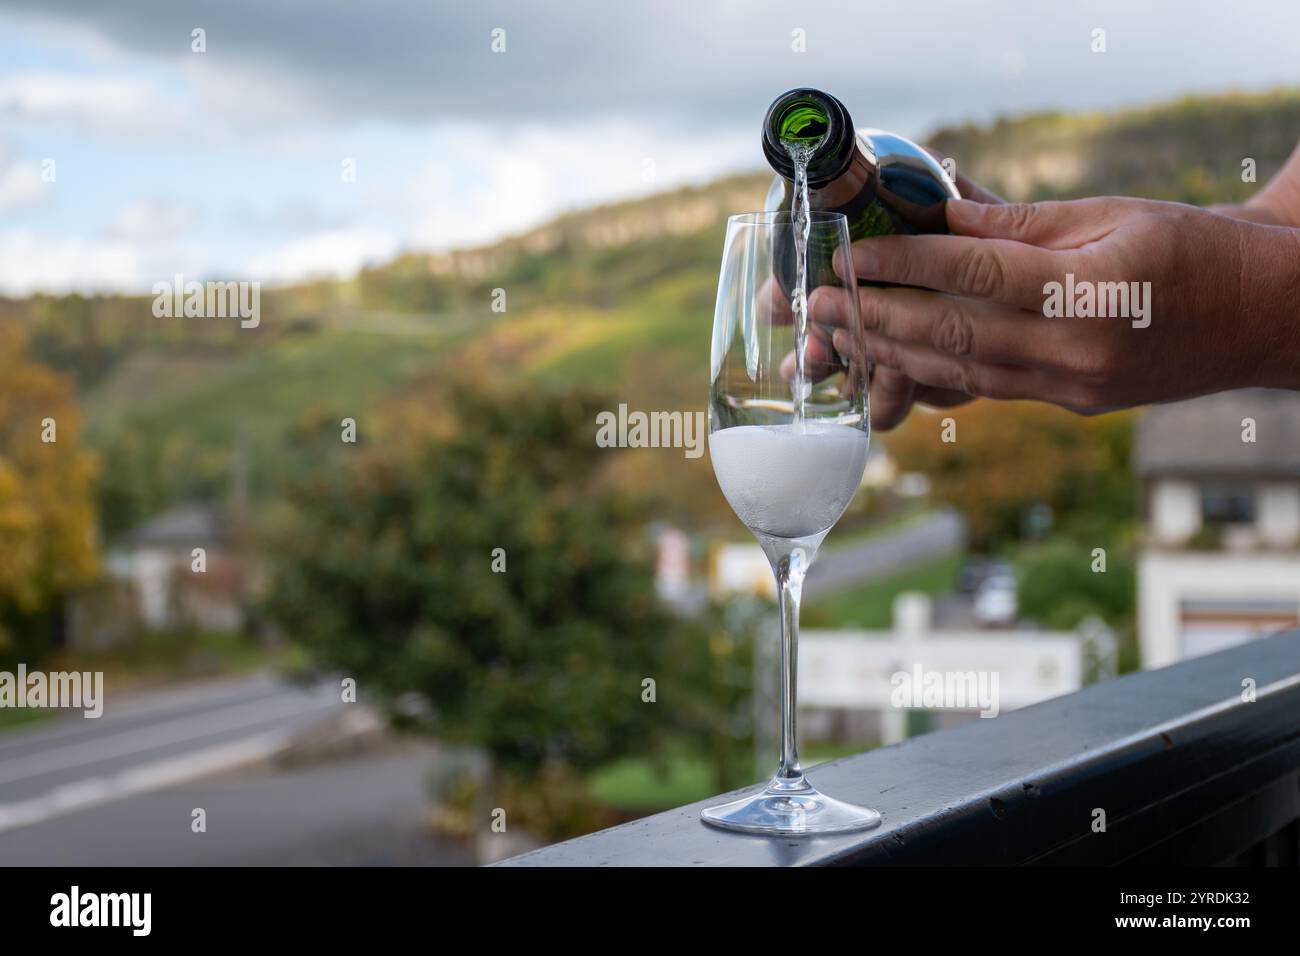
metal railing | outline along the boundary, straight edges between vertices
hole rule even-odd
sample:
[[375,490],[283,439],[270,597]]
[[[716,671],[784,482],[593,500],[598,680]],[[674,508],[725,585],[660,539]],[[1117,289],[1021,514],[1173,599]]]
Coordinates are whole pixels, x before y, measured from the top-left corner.
[[505,860],[506,866],[688,865],[865,865],[869,864],[976,865],[1069,864],[1296,864],[1300,855],[1300,629],[1162,668],[1119,677],[1036,705],[818,766],[813,779],[825,793],[881,811],[884,824],[865,833],[813,838],[765,838],[718,831],[699,822],[700,808],[723,799],[716,797]]

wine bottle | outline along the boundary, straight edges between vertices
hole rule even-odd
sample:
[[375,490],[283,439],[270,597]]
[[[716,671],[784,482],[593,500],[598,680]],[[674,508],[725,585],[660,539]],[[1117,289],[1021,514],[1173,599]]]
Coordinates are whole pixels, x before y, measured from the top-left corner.
[[848,111],[837,98],[815,89],[799,88],[780,95],[769,107],[763,125],[763,153],[776,174],[765,205],[768,210],[791,210],[794,196],[795,161],[791,144],[811,152],[806,159],[810,209],[842,213],[847,217],[851,241],[883,234],[947,233],[944,201],[961,195],[941,165],[930,154],[906,138],[876,129],[856,130]]

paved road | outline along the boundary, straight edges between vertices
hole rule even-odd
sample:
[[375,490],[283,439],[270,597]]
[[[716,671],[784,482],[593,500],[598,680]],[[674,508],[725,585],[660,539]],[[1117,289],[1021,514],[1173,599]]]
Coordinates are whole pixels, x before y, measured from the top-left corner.
[[292,687],[268,676],[196,684],[114,700],[111,686],[106,689],[103,717],[87,720],[78,711],[0,736],[0,831],[31,814],[57,813],[59,807],[111,796],[122,789],[148,789],[149,780],[212,769],[226,769],[241,750],[254,759],[265,749],[293,733],[309,727],[344,707],[336,686]]
[[[429,806],[426,779],[437,753],[430,747],[392,754],[338,761],[286,771],[249,770],[233,772],[125,799],[0,833],[0,865],[137,866],[386,865],[470,865],[474,862],[467,847],[431,836],[428,826]],[[193,809],[206,811],[206,832],[192,832]]]
[[[434,754],[429,747],[272,773],[264,763],[302,735],[345,716],[336,681],[304,689],[261,676],[186,686],[115,701],[109,688],[103,718],[86,720],[78,713],[0,735],[0,865],[29,864],[188,864],[334,862],[405,862],[455,856],[451,849],[428,845],[423,822],[429,808],[425,780]],[[208,811],[208,833],[191,833],[191,811],[198,806]]]
[[872,538],[836,549],[832,532],[830,549],[819,554],[809,573],[805,586],[805,594],[826,593],[885,576],[904,568],[963,550],[965,546],[965,528],[960,515],[954,510],[946,509],[907,525],[895,533]]

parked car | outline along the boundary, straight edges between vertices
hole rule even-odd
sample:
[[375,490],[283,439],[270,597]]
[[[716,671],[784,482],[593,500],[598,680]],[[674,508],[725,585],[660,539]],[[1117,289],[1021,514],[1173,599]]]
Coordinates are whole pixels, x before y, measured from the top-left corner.
[[981,625],[1007,625],[1015,622],[1018,612],[1018,600],[1017,583],[1014,575],[1007,573],[994,573],[983,579],[976,589],[972,609],[973,616]]

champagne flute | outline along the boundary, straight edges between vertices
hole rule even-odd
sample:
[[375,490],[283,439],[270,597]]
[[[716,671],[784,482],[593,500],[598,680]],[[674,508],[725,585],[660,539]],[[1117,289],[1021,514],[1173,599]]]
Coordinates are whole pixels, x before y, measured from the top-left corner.
[[[809,783],[799,763],[796,721],[798,622],[803,580],[829,530],[844,512],[862,480],[869,446],[868,378],[846,216],[837,213],[810,212],[806,222],[785,211],[731,216],[728,221],[712,335],[709,446],[716,478],[732,509],[756,538],[770,561],[779,593],[781,660],[781,755],[776,774],[762,790],[701,812],[705,823],[732,830],[771,834],[822,834],[866,829],[880,824],[880,813],[823,795]],[[803,320],[804,289],[811,299],[832,297],[838,317],[833,326]],[[806,272],[801,272],[797,249],[807,246]]]

